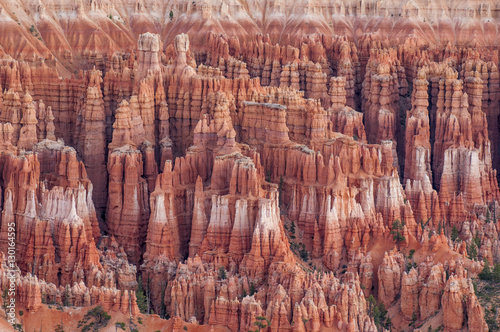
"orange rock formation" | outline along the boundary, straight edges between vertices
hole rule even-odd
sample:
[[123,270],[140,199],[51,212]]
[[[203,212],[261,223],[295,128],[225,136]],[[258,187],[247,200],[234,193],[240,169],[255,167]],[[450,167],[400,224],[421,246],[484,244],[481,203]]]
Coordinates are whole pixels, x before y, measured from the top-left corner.
[[115,1],[17,3],[11,0],[0,0],[0,253],[0,287],[8,288],[10,227],[15,226],[17,295],[19,305],[33,314],[49,303],[86,307],[99,304],[113,315],[138,315],[145,296],[148,313],[173,318],[172,327],[179,330],[185,322],[236,331],[249,331],[260,320],[271,331],[377,331],[389,327],[373,319],[373,299],[387,307],[393,330],[406,331],[435,322],[447,331],[487,331],[486,316],[471,281],[489,263],[500,263],[499,189],[496,170],[500,165],[499,102],[498,11],[492,1],[437,4],[420,1],[256,1],[126,1],[120,5]]

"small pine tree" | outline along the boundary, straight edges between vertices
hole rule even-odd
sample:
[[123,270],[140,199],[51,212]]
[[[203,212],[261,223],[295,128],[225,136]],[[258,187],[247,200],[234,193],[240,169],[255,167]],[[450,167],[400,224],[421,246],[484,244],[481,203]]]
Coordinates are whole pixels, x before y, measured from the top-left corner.
[[249,289],[250,293],[250,296],[253,296],[255,294],[256,290],[253,281],[250,285],[250,291]]
[[9,299],[8,292],[7,288],[3,290],[2,297],[2,308],[5,312],[7,318],[7,308],[9,303]]
[[174,16],[174,14],[172,10],[170,10],[169,17],[171,21],[173,20]]
[[283,192],[284,184],[284,179],[282,175],[280,175],[279,185],[278,189],[279,193],[279,201],[280,205],[282,204],[283,200],[282,196]]
[[386,330],[390,330],[390,329],[392,325],[392,321],[390,317],[387,317],[385,321],[384,327]]
[[408,258],[411,259],[413,259],[413,255],[414,255],[416,250],[415,249],[411,249],[409,253],[409,254]]
[[484,263],[484,267],[482,271],[478,274],[478,277],[482,280],[488,280],[486,281],[492,280],[493,274],[490,267],[489,263],[487,259],[485,259]]
[[166,286],[165,284],[163,285],[162,286],[161,299],[160,316],[161,318],[165,318],[166,310],[165,300],[164,302]]
[[117,322],[115,323],[115,327],[116,329],[120,328],[122,330],[126,331],[125,324],[124,322]]
[[227,274],[224,266],[220,266],[222,267],[219,267],[219,279],[223,280],[227,279]]
[[412,326],[416,326],[415,325],[417,321],[417,316],[416,312],[413,312],[411,320],[411,323],[408,325]]
[[98,306],[88,311],[82,319],[78,323],[78,327],[83,327],[81,331],[98,331],[102,328],[106,326],[111,318],[111,317],[99,304]]
[[480,248],[481,246],[481,239],[478,231],[476,231],[476,233],[473,239],[473,240],[475,243],[477,248]]
[[71,300],[70,294],[69,285],[66,285],[65,291],[63,299],[63,306],[67,307],[71,306],[71,303],[70,298]]
[[24,330],[21,324],[17,323],[12,325],[14,330],[15,331],[24,332]]
[[261,316],[257,316],[255,321],[254,324],[259,329],[257,329],[251,332],[258,332],[262,330],[263,329],[265,329],[271,325],[269,319],[268,319],[265,317]]
[[486,216],[486,223],[490,223],[491,222],[491,218],[489,209],[487,209]]
[[468,254],[470,259],[475,260],[476,260],[477,256],[477,246],[475,241],[472,241],[471,244],[468,249]]
[[393,239],[396,243],[399,250],[400,243],[401,243],[407,240],[403,234],[405,223],[400,221],[401,220],[395,219],[397,220],[394,220],[392,225],[392,229],[390,233],[391,234],[393,235]]
[[500,281],[500,263],[496,263],[494,266],[492,273],[492,278],[495,282],[499,283]]
[[271,182],[272,178],[271,177],[271,170],[268,169],[266,172],[266,174],[265,181],[267,182]]
[[137,304],[139,309],[141,313],[147,313],[148,306],[147,305],[147,299],[145,294],[142,279],[139,275],[137,288],[136,290]]
[[374,322],[378,329],[378,330],[389,329],[391,323],[390,318],[386,318],[387,312],[383,303],[378,303],[374,297],[370,295],[367,300],[368,304],[368,315],[374,319]]
[[460,234],[459,233],[457,228],[455,227],[457,226],[453,226],[452,228],[451,235],[451,239],[452,241],[456,241],[459,237]]
[[290,227],[290,234],[291,232],[290,237],[291,239],[295,239],[295,225],[293,221],[292,222],[292,223]]

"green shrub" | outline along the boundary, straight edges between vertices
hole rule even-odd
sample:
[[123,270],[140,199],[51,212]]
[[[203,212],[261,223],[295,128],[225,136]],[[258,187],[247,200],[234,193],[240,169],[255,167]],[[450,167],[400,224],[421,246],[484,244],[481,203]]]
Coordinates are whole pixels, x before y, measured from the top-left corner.
[[125,331],[126,331],[125,324],[124,322],[116,322],[115,325],[115,327],[119,328]]
[[111,316],[105,312],[101,306],[98,306],[86,312],[88,313],[78,322],[78,328],[82,327],[81,332],[85,332],[89,331],[96,332],[105,327],[108,323],[111,318]]
[[222,267],[219,267],[219,278],[220,280],[224,280],[227,279],[227,274],[224,266],[220,266]]
[[371,295],[367,298],[368,304],[368,312],[369,316],[373,318],[376,326],[377,326],[378,331],[382,331],[385,329],[390,329],[392,322],[390,318],[386,317],[387,311],[383,303],[378,303],[374,297]]
[[459,237],[459,233],[457,228],[455,227],[457,226],[453,226],[451,233],[451,239],[452,241],[456,241]]

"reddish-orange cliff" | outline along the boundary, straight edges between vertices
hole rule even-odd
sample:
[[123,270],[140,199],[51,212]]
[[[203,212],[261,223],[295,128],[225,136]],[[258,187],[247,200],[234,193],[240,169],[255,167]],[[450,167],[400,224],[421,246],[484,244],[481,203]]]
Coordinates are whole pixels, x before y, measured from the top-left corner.
[[[263,323],[268,331],[419,331],[443,326],[445,331],[488,331],[490,311],[483,309],[473,283],[488,261],[491,266],[500,262],[500,228],[496,211],[500,197],[496,169],[500,166],[499,139],[498,11],[492,1],[434,4],[423,1],[251,1],[112,1],[24,3],[0,0],[0,289],[9,287],[9,268],[15,269],[19,324],[51,309],[52,304],[65,307],[62,312],[99,305],[115,319],[140,317],[139,310],[160,322],[154,327],[144,324],[146,330],[247,331]],[[10,267],[8,257],[12,229],[15,225],[16,262]],[[388,310],[383,321],[373,313],[383,305]],[[23,319],[18,309],[29,312]]]

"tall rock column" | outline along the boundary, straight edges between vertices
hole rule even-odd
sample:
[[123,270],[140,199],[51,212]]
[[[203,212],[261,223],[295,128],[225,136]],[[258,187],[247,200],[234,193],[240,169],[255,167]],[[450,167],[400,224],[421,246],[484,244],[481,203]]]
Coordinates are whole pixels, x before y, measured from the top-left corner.
[[199,247],[201,246],[202,242],[206,235],[209,222],[205,210],[205,195],[203,191],[203,182],[199,175],[196,182],[194,198],[193,214],[191,234],[190,242],[189,247],[189,256],[194,257],[198,252]]
[[482,204],[499,196],[498,185],[496,179],[496,171],[492,169],[491,162],[490,144],[487,132],[486,116],[481,109],[481,94],[482,87],[481,80],[478,76],[468,77],[466,88],[470,95],[463,91],[463,81],[457,79],[458,73],[450,68],[446,68],[446,80],[441,80],[436,119],[436,138],[434,143],[433,170],[435,182],[439,187],[441,201],[450,202],[458,194],[463,193],[464,205],[475,204]]
[[95,204],[97,211],[102,211],[106,208],[107,184],[107,177],[105,157],[106,149],[105,116],[103,97],[101,89],[101,84],[102,80],[100,71],[92,70],[89,74],[89,86],[87,89],[85,103],[81,111],[79,139],[79,151],[82,156],[82,160],[86,166],[89,178],[93,184],[94,189],[93,194]]
[[327,84],[327,75],[322,72],[322,66],[318,63],[315,64],[310,61],[307,66],[306,81],[306,97],[313,99],[321,99],[322,105],[326,107],[328,103]]
[[387,251],[384,256],[383,261],[378,270],[378,276],[379,282],[378,295],[379,301],[383,303],[388,308],[395,300],[397,295],[400,293],[401,289],[402,274],[404,270],[404,259],[402,254],[397,252],[391,251],[388,255]]
[[345,88],[346,82],[346,78],[341,76],[339,77],[331,77],[330,82],[330,86],[328,94],[330,97],[330,106],[333,111],[343,108],[346,104],[347,99],[346,98],[346,92]]
[[174,45],[176,57],[172,65],[167,66],[167,76],[173,75],[177,75],[178,79],[185,79],[190,77],[196,75],[196,70],[188,64],[187,54],[189,51],[189,38],[187,34],[181,34],[176,36],[174,41]]
[[15,144],[18,141],[21,125],[20,121],[22,117],[21,108],[22,110],[22,105],[19,93],[11,89],[4,94],[4,98],[2,108],[0,115],[0,120],[3,122],[8,122],[12,124],[13,132],[13,138],[12,142]]
[[144,258],[145,262],[152,262],[162,255],[165,258],[169,261],[176,261],[181,257],[180,246],[179,227],[177,217],[177,213],[178,207],[175,202],[175,196],[174,179],[176,176],[172,169],[172,161],[166,161],[163,173],[158,175],[154,191],[150,196],[150,206],[151,210],[146,245],[146,252]]
[[144,243],[146,239],[149,210],[148,203],[148,188],[146,180],[142,178],[143,168],[142,155],[140,151],[134,149],[130,146],[122,146],[124,147],[114,149],[110,154],[108,162],[109,180],[109,189],[107,212],[107,224],[110,232],[124,249],[131,262],[138,265],[141,258],[141,254],[145,249]]
[[428,83],[424,70],[420,70],[417,78],[414,83],[414,88],[412,104],[412,109],[407,113],[406,130],[405,168],[404,173],[404,177],[405,181],[409,179],[411,180],[430,181],[432,177],[430,161],[431,157],[430,136],[430,129],[429,118],[427,109],[428,105]]
[[142,254],[145,250],[145,244],[149,212],[148,193],[148,185],[146,180],[143,176],[144,171],[142,154],[131,140],[133,125],[131,119],[131,111],[126,101],[122,101],[116,113],[113,128],[113,138],[109,148],[108,168],[109,176],[107,214],[107,221],[109,232],[124,249],[131,262],[138,265]]
[[453,147],[470,147],[472,144],[472,129],[471,118],[468,109],[468,95],[463,93],[463,82],[457,79],[458,73],[449,68],[446,71],[446,79],[441,80],[440,85],[437,103],[438,107],[436,111],[436,125],[433,156],[433,173],[435,181],[439,187],[444,165],[444,156],[447,149]]
[[141,80],[147,76],[149,70],[154,71],[160,71],[161,67],[161,58],[160,54],[161,50],[161,42],[160,35],[147,32],[140,35],[138,41],[138,49],[139,53],[137,61],[138,65],[135,78],[136,82]]
[[[183,154],[186,148],[188,148],[189,142],[186,137],[190,138],[192,134],[192,123],[190,111],[191,107],[189,104],[190,92],[186,91],[186,87],[189,86],[191,78],[196,75],[196,70],[188,64],[189,40],[188,35],[184,34],[180,34],[175,37],[174,46],[176,56],[173,63],[169,64],[165,70],[166,76],[170,81],[168,90],[168,102],[170,117],[170,137],[172,140],[172,145],[173,154]],[[193,96],[200,95],[201,85],[199,88],[195,88],[193,92]],[[159,137],[161,140],[165,137]]]
[[31,96],[27,91],[23,99],[23,113],[21,121],[22,126],[20,132],[19,136],[18,147],[22,149],[31,150],[33,146],[37,143],[37,122],[35,107]]
[[430,216],[433,209],[433,194],[436,194],[432,186],[431,156],[430,135],[430,125],[428,111],[428,82],[426,79],[426,74],[424,70],[420,70],[413,84],[412,109],[407,112],[406,120],[404,177],[405,183],[406,198],[410,201],[414,214],[415,220],[427,220]]
[[366,142],[366,135],[363,123],[363,113],[357,112],[346,104],[346,78],[341,76],[339,77],[332,77],[330,81],[330,89],[328,94],[330,98],[331,107],[328,110],[329,115],[331,115],[331,122],[332,126],[331,130],[335,132],[340,132],[361,141]]
[[356,79],[355,70],[352,63],[350,54],[351,50],[350,46],[348,42],[343,42],[340,47],[339,51],[340,55],[339,63],[338,64],[337,75],[341,77],[345,77],[346,81],[346,105],[355,109],[357,102],[355,99],[356,94],[355,87]]
[[265,273],[268,269],[270,264],[274,261],[279,261],[286,262],[290,260],[290,251],[283,227],[280,221],[277,192],[271,192],[269,199],[260,199],[258,203],[258,209],[252,239],[251,250],[245,257],[242,262],[242,268],[248,276],[257,280],[263,280]]
[[413,315],[418,315],[419,311],[419,295],[418,274],[416,269],[412,268],[409,272],[410,273],[404,272],[403,273],[401,284],[401,310],[406,319],[412,319]]
[[476,71],[473,77],[467,77],[465,80],[464,89],[467,93],[469,97],[469,113],[471,114],[472,134],[472,138],[474,142],[474,147],[479,150],[479,158],[484,161],[487,165],[491,165],[492,162],[490,149],[491,145],[488,136],[488,123],[486,119],[486,115],[482,110],[482,106],[483,82],[480,76],[480,73]]
[[456,275],[451,275],[445,286],[441,301],[443,309],[443,324],[446,331],[461,331],[466,323],[470,331],[487,331],[488,328],[484,319],[484,312],[482,308],[478,303],[474,290],[471,279],[464,276],[465,271],[461,268]]
[[332,197],[328,195],[326,206],[326,219],[325,224],[324,247],[323,263],[331,270],[335,270],[339,268],[342,257],[342,250],[344,241],[341,234],[341,230],[337,213],[335,206],[336,204],[332,201]]

